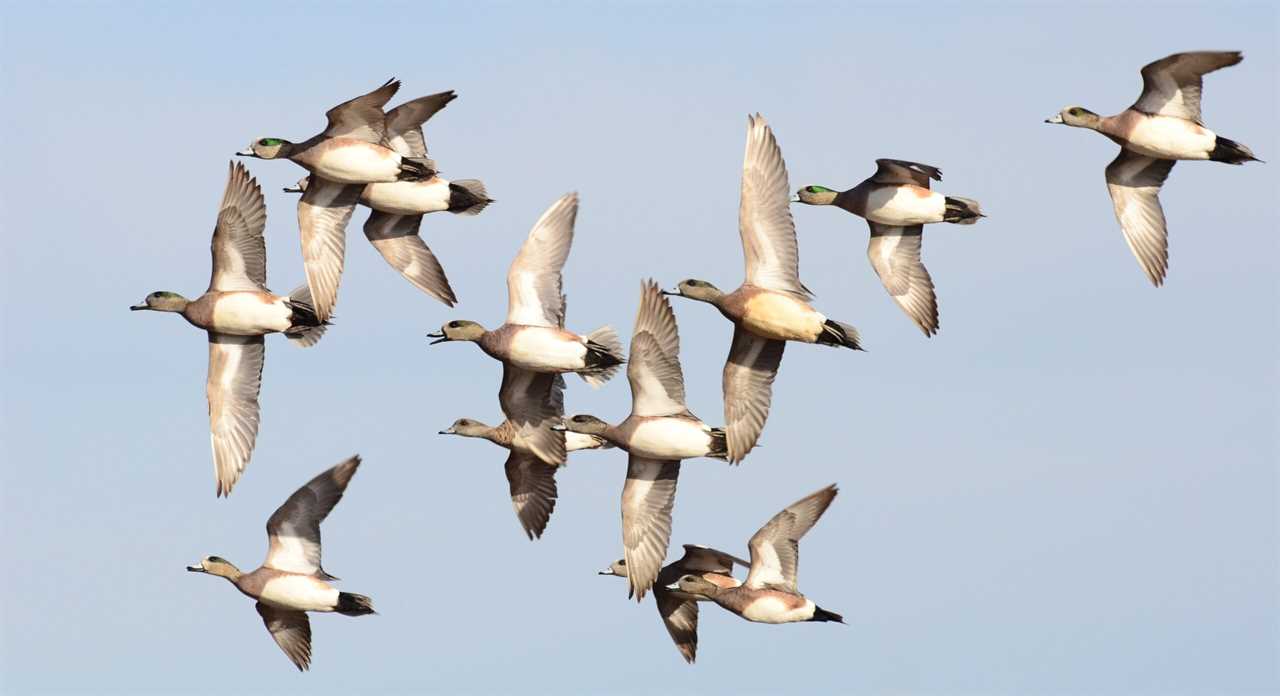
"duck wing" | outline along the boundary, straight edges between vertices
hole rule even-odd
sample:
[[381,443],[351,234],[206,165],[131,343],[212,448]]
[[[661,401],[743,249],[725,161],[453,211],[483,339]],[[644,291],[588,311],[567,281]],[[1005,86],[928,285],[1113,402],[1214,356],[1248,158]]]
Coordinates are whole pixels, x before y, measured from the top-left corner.
[[364,225],[364,233],[375,248],[389,264],[414,286],[452,308],[457,300],[441,265],[419,234],[423,216],[404,216],[385,213],[374,210]]
[[708,572],[731,575],[735,563],[745,568],[750,568],[750,562],[741,559],[732,555],[716,549],[700,545],[684,544],[685,555],[676,563],[682,573],[697,572]]
[[206,388],[210,421],[211,440],[218,496],[228,495],[244,471],[253,451],[259,426],[259,396],[265,352],[264,337],[230,335],[209,331],[208,335],[209,349],[209,364]]
[[399,88],[400,82],[393,78],[375,90],[347,101],[327,111],[326,116],[328,123],[323,135],[329,138],[343,137],[356,139],[371,143],[378,144],[383,141],[386,129],[383,108]]
[[753,535],[749,542],[751,568],[744,585],[752,589],[773,588],[797,594],[798,541],[807,533],[826,510],[838,492],[836,485],[831,485],[794,503],[773,517]]
[[939,168],[933,166],[909,161],[885,158],[876,159],[877,172],[869,179],[875,183],[890,185],[916,185],[927,189],[930,188],[930,180],[942,181],[942,174]]
[[1152,283],[1157,287],[1162,285],[1168,266],[1168,243],[1166,222],[1158,196],[1161,187],[1175,164],[1174,160],[1155,159],[1122,149],[1119,156],[1106,167],[1106,179],[1116,215],[1128,245]]
[[631,344],[627,373],[632,393],[632,414],[638,416],[669,416],[688,413],[682,372],[679,360],[679,334],[674,314],[668,301],[654,281],[647,280],[642,283],[641,297]]
[[555,373],[535,373],[503,362],[503,377],[499,394],[499,401],[505,416],[517,429],[517,436],[546,465],[553,467],[564,464],[566,455],[565,434],[550,427],[562,424],[563,410],[563,379]]
[[813,296],[798,278],[798,246],[790,206],[790,194],[786,166],[773,133],[763,117],[757,114],[748,118],[748,130],[742,177],[739,222],[745,260],[746,283],[758,287],[791,294],[806,300]]
[[551,327],[563,326],[564,302],[562,287],[562,270],[571,248],[578,205],[577,193],[570,193],[563,196],[543,213],[533,227],[509,269],[507,280],[509,296],[508,324]]
[[274,608],[259,601],[255,603],[255,608],[262,618],[267,629],[276,643],[296,667],[301,671],[307,671],[311,658],[311,632],[308,615],[304,612]]
[[264,567],[306,575],[326,574],[321,567],[321,541],[320,524],[341,499],[349,482],[361,463],[361,458],[356,455],[319,474],[292,494],[271,516],[265,526],[270,540]]
[[363,186],[335,183],[313,175],[298,204],[298,216],[305,273],[313,297],[317,318],[326,322],[331,316],[335,305],[344,264],[346,230]]
[[764,427],[770,408],[773,382],[776,376],[785,347],[785,341],[764,339],[736,325],[732,344],[723,372],[722,379],[728,459],[731,463],[740,462],[754,447]]
[[680,467],[680,460],[658,460],[641,457],[631,454],[621,499],[624,558],[628,569],[629,595],[641,600],[657,578],[665,558],[671,532],[671,518]]
[[1242,53],[1235,51],[1200,51],[1174,54],[1144,66],[1141,71],[1144,85],[1141,95],[1131,108],[1144,113],[1175,117],[1201,123],[1202,78],[1205,74],[1240,63],[1243,59]]
[[421,158],[427,156],[427,148],[421,125],[458,96],[451,90],[412,100],[399,105],[385,114],[384,145],[404,156]]
[[661,587],[655,587],[654,592],[657,609],[667,631],[684,659],[691,664],[696,661],[697,641],[698,607],[696,601],[683,599],[673,596],[671,592]]
[[928,337],[936,334],[939,325],[936,296],[931,276],[921,261],[922,225],[906,226],[891,226],[868,221],[871,230],[867,256],[885,288],[894,300],[915,322]]
[[266,291],[266,254],[263,234],[266,218],[264,197],[258,184],[241,163],[237,162],[231,164],[211,243],[212,273],[208,291]]
[[557,469],[534,456],[512,449],[505,466],[513,508],[523,528],[530,539],[540,538],[554,509],[557,498],[557,488],[554,476]]

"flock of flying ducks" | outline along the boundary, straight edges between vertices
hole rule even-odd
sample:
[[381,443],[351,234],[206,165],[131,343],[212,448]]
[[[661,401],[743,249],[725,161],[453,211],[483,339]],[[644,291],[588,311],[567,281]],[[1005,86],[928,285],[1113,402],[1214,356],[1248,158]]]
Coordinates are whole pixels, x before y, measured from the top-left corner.
[[[844,621],[798,592],[798,540],[821,518],[838,489],[826,487],[781,510],[749,539],[750,562],[711,548],[685,544],[683,558],[665,566],[680,462],[700,456],[739,464],[755,447],[769,414],[773,383],[788,341],[860,350],[858,331],[817,311],[799,277],[797,240],[789,204],[834,205],[869,221],[868,258],[888,293],[928,337],[939,330],[936,294],[920,257],[923,225],[940,222],[971,224],[984,216],[977,201],[932,192],[929,182],[942,180],[937,167],[881,158],[874,175],[846,192],[806,185],[792,198],[781,150],[763,117],[749,116],[739,215],[746,278],[728,294],[705,280],[686,279],[671,292],[644,280],[628,355],[610,326],[583,335],[567,329],[562,271],[572,245],[578,195],[561,196],[535,223],[507,273],[509,300],[506,321],[494,330],[461,318],[444,324],[431,342],[470,341],[503,366],[499,403],[506,420],[495,426],[464,417],[441,433],[485,439],[510,451],[505,466],[516,517],[530,539],[541,537],[557,502],[555,475],[571,451],[616,447],[629,453],[621,503],[623,556],[601,574],[624,577],[638,602],[652,589],[660,617],[685,660],[696,658],[698,602],[709,601],[754,622]],[[394,81],[327,111],[328,128],[303,142],[261,137],[237,155],[294,161],[310,172],[295,186],[306,283],[284,296],[266,288],[265,202],[259,186],[241,163],[232,163],[212,239],[212,274],[208,290],[194,301],[172,292],[154,292],[130,309],[176,312],[209,335],[207,392],[217,496],[230,494],[250,459],[259,426],[259,394],[266,333],[281,333],[304,348],[319,341],[330,322],[342,273],[346,228],[357,204],[372,209],[363,230],[381,255],[414,286],[451,307],[457,300],[442,267],[419,235],[423,214],[442,211],[474,216],[492,202],[480,180],[443,180],[428,155],[421,125],[457,96],[450,90],[383,110],[400,85]],[[1199,121],[1203,74],[1241,62],[1239,52],[1197,52],[1172,55],[1143,67],[1144,90],[1134,106],[1110,118],[1072,106],[1046,121],[1097,130],[1122,146],[1120,155],[1106,168],[1106,179],[1124,236],[1152,283],[1161,285],[1167,268],[1167,233],[1157,194],[1175,161],[1203,159],[1236,164],[1256,159],[1247,147],[1212,133]],[[268,520],[269,550],[262,567],[247,573],[214,555],[187,569],[222,576],[251,598],[273,638],[298,669],[308,669],[312,653],[308,612],[374,613],[368,596],[338,591],[321,565],[320,523],[340,500],[361,461],[357,455],[318,475],[289,498]],[[693,414],[686,405],[677,323],[668,295],[709,303],[735,326],[723,376],[724,427],[713,427]],[[586,414],[565,417],[563,373],[575,373],[595,388],[609,381],[625,364],[632,395],[631,413],[616,425]],[[742,582],[733,576],[734,564],[750,569]]]

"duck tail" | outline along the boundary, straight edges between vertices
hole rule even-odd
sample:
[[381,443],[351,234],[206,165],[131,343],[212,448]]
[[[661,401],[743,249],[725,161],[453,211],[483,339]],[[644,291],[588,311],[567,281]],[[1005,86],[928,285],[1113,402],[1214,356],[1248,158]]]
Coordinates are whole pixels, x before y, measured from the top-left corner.
[[726,431],[722,428],[712,428],[710,432],[711,439],[708,456],[715,459],[728,460],[727,440]]
[[426,157],[402,157],[401,160],[399,181],[411,181],[426,180],[435,176],[437,172],[434,161]]
[[358,616],[376,613],[373,607],[371,598],[359,594],[344,592],[340,592],[339,595],[338,605],[335,611],[344,615],[351,616]]
[[833,320],[827,320],[824,325],[823,330],[816,340],[818,344],[849,348],[855,350],[864,350],[859,343],[859,333],[853,326]]
[[472,179],[456,180],[449,183],[450,194],[448,211],[455,214],[472,216],[478,214],[494,201],[488,197],[484,184],[480,180]]
[[598,388],[614,376],[624,361],[621,343],[615,331],[610,326],[604,326],[592,332],[586,336],[585,368],[577,374],[593,388]]
[[320,320],[317,316],[309,286],[304,283],[290,293],[287,299],[287,304],[291,311],[291,327],[285,331],[285,336],[291,341],[302,347],[309,347],[316,344],[324,334],[330,322]]
[[1247,146],[1229,139],[1218,136],[1215,142],[1215,146],[1210,155],[1210,160],[1238,165],[1250,161],[1262,161],[1257,158]]
[[980,218],[985,216],[981,211],[979,203],[975,200],[958,197],[945,197],[944,221],[959,224],[973,224]]
[[843,624],[845,623],[842,615],[828,611],[819,607],[815,606],[814,616],[807,621],[826,622],[835,622]]

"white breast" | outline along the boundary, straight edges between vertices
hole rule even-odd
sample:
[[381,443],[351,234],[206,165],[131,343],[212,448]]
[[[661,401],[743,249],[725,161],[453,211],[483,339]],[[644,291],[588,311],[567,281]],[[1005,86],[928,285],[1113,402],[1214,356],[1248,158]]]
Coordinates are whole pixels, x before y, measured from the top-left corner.
[[1216,135],[1208,129],[1186,120],[1162,116],[1152,116],[1135,121],[1128,135],[1127,149],[1151,157],[1166,159],[1207,159],[1216,145]]
[[228,292],[220,295],[213,306],[213,330],[223,333],[235,335],[261,335],[273,332],[282,332],[290,327],[291,310],[286,306],[284,298],[278,298],[271,302],[264,302],[263,296],[254,292]]
[[794,340],[812,342],[821,333],[826,317],[809,306],[793,297],[779,293],[767,292],[752,296],[745,304],[745,313],[741,320],[745,327],[757,336],[777,340]]
[[685,459],[705,456],[709,451],[711,439],[707,426],[687,419],[677,418],[660,418],[643,421],[633,432],[628,447],[629,451],[639,456],[658,459]]
[[904,226],[937,222],[942,222],[945,211],[945,196],[918,186],[877,187],[868,194],[866,218],[877,223],[896,226]]
[[283,575],[266,582],[259,597],[260,601],[279,608],[309,611],[331,611],[338,606],[339,591],[314,577],[299,575]]
[[450,191],[448,182],[437,177],[427,181],[382,183],[369,184],[363,191],[361,202],[370,207],[382,212],[399,215],[417,215],[448,210],[450,197]]
[[506,356],[509,361],[523,368],[539,372],[565,372],[579,370],[585,367],[586,346],[581,341],[568,338],[559,330],[540,327],[526,327],[514,333]]
[[315,173],[329,180],[341,183],[393,182],[397,180],[400,170],[400,156],[389,150],[362,141],[344,140],[337,144],[329,144],[320,154],[315,163]]
[[782,597],[770,595],[764,595],[748,604],[741,615],[751,621],[766,623],[785,623],[803,621],[812,618],[815,608],[815,603],[805,598],[804,603],[795,608],[791,608],[789,603]]

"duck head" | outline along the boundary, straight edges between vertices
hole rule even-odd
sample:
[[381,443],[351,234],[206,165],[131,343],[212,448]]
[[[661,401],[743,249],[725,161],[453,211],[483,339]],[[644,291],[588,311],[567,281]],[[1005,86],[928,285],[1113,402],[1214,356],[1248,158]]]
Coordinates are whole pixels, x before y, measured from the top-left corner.
[[254,157],[264,159],[274,159],[288,156],[291,150],[292,143],[284,139],[267,137],[254,140],[247,149],[237,152],[238,156]]
[[221,557],[215,556],[207,556],[195,565],[187,566],[188,572],[197,572],[209,574],[225,578],[233,582],[237,580],[241,575],[241,571],[232,564]]
[[585,414],[580,414],[564,419],[562,425],[552,425],[551,429],[555,431],[567,431],[589,435],[602,436],[610,427],[606,422],[593,416]]
[[1045,120],[1045,123],[1058,124],[1095,130],[1100,126],[1101,117],[1097,114],[1082,107],[1076,106],[1070,106],[1063,109],[1057,114]]
[[724,293],[710,282],[694,279],[686,279],[678,283],[676,291],[662,291],[664,295],[673,295],[715,304],[723,297]]
[[190,302],[180,294],[166,291],[156,291],[146,296],[142,302],[129,308],[134,311],[147,310],[182,313]]
[[475,322],[464,320],[455,320],[444,324],[439,332],[429,333],[426,337],[437,339],[430,342],[431,345],[449,341],[479,341],[486,332],[483,326]]
[[679,578],[676,582],[666,586],[666,589],[700,597],[713,598],[722,590],[719,586],[697,575],[686,574]]
[[619,559],[611,564],[603,570],[598,572],[598,575],[608,576],[627,577],[628,573],[625,559]]
[[792,201],[812,205],[828,205],[833,204],[839,192],[822,186],[816,185],[809,185],[798,190]]
[[488,425],[479,421],[467,418],[459,418],[448,429],[440,431],[439,434],[444,434],[457,435],[467,437],[485,437],[491,429]]

